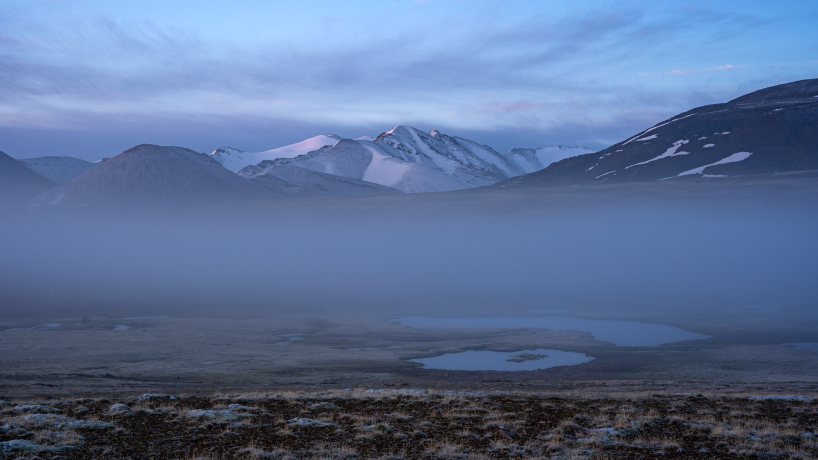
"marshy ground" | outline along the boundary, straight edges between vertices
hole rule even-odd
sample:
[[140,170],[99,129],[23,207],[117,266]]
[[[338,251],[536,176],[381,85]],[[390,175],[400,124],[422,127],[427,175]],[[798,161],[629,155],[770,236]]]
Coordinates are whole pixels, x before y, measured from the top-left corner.
[[[537,329],[413,329],[383,319],[346,319],[324,315],[281,315],[267,318],[205,317],[52,318],[0,324],[0,457],[11,459],[219,459],[288,458],[292,459],[585,458],[611,459],[662,458],[818,458],[818,352],[785,344],[789,342],[816,342],[814,328],[730,328],[720,324],[679,324],[712,338],[646,347],[617,346],[584,332]],[[409,360],[474,350],[513,353],[526,363],[545,358],[521,353],[543,348],[584,354],[594,359],[581,364],[533,371],[460,371],[429,369]]]
[[128,458],[181,459],[352,459],[375,458],[389,459],[588,458],[611,459],[663,458],[672,459],[730,458],[810,459],[818,457],[818,401],[810,395],[757,395],[645,394],[635,393],[568,395],[509,392],[477,393],[401,389],[353,390],[338,391],[192,396],[149,394],[128,398],[6,400],[0,403],[0,455],[5,458],[80,459]]
[[[817,328],[757,326],[741,328],[721,323],[684,323],[677,326],[713,337],[646,347],[621,346],[598,340],[587,332],[538,329],[424,329],[401,326],[385,319],[347,318],[327,315],[306,315],[128,318],[58,318],[0,323],[0,397],[74,397],[78,395],[122,396],[147,393],[210,394],[218,390],[230,392],[364,388],[428,388],[469,391],[551,391],[566,382],[570,391],[576,390],[572,382],[615,381],[614,387],[620,390],[649,381],[654,391],[683,387],[683,391],[707,392],[727,384],[754,384],[748,391],[768,392],[777,385],[818,385],[818,353],[812,350],[783,345],[790,342],[818,342]],[[426,368],[413,360],[469,351],[515,353],[538,349],[559,350],[593,358],[581,364],[531,371],[458,371]],[[539,361],[511,363],[521,367]],[[670,382],[667,388],[655,382]]]

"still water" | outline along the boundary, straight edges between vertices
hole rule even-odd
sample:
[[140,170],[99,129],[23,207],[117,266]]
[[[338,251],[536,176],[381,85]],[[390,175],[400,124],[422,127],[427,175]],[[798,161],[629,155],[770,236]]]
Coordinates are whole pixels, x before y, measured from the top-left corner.
[[474,351],[451,353],[429,358],[412,359],[408,361],[423,364],[425,368],[434,369],[477,371],[491,370],[502,371],[529,371],[549,368],[559,366],[581,364],[595,359],[582,353],[578,353],[547,349],[536,349],[511,352]]

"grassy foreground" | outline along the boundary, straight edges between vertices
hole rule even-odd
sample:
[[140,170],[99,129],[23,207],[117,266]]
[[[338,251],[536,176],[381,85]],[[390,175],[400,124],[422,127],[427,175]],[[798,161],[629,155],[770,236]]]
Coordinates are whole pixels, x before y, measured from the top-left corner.
[[357,459],[372,458],[391,459],[588,458],[611,459],[663,458],[672,459],[730,458],[818,458],[818,399],[804,396],[706,396],[690,394],[647,395],[637,394],[569,396],[516,393],[472,393],[413,390],[348,390],[340,391],[201,396],[144,395],[128,399],[0,400],[0,458],[82,459],[128,458],[135,459]]

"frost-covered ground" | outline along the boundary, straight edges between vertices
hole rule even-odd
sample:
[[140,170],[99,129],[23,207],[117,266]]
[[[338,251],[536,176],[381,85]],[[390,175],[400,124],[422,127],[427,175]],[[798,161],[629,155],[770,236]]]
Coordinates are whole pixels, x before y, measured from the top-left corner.
[[577,458],[602,459],[669,458],[676,459],[731,458],[808,459],[818,455],[818,402],[810,395],[779,397],[772,395],[708,395],[684,393],[647,394],[620,392],[606,394],[434,391],[411,389],[355,389],[329,391],[252,393],[203,396],[152,394],[123,398],[79,398],[30,401],[0,401],[0,455],[9,458],[67,458],[310,459],[400,459]]

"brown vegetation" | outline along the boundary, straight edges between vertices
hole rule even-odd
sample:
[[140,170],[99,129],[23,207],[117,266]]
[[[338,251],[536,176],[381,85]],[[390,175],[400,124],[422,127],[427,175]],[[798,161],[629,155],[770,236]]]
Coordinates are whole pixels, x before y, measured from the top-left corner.
[[0,438],[6,457],[97,459],[101,458],[316,459],[411,458],[434,459],[542,458],[635,458],[815,458],[818,454],[818,400],[803,396],[707,396],[690,394],[590,396],[551,395],[503,392],[490,394],[403,390],[365,391],[364,390],[176,397],[151,394],[125,400],[89,399],[0,402]]

